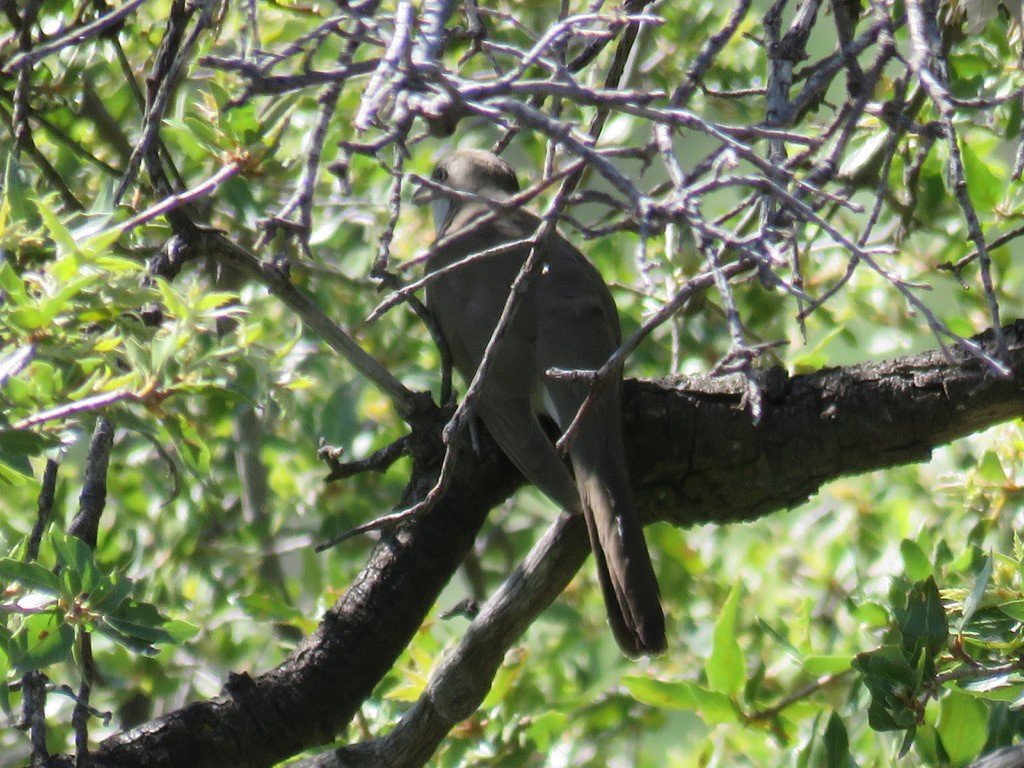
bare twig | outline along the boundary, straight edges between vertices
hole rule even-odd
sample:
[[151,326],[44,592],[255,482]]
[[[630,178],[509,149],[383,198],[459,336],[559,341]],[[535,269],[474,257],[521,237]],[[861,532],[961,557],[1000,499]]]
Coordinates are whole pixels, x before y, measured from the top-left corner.
[[64,49],[101,35],[124,20],[142,4],[145,0],[127,0],[125,4],[84,25],[61,32],[57,37],[28,51],[13,56],[0,70],[3,74],[14,74],[22,70],[30,68],[39,61]]

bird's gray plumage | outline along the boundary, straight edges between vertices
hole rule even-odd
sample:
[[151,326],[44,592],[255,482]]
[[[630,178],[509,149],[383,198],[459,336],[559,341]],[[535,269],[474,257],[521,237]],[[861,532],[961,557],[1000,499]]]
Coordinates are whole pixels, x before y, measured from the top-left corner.
[[[533,275],[484,378],[476,410],[489,431],[524,476],[568,512],[584,514],[612,629],[621,648],[630,656],[661,653],[665,650],[664,619],[656,580],[629,485],[622,440],[619,378],[601,388],[569,451],[571,473],[541,426],[533,406],[540,398],[559,427],[565,430],[590,391],[589,382],[546,378],[547,369],[594,370],[601,367],[620,344],[620,331],[616,307],[599,273],[577,248],[555,232],[544,242],[541,267]],[[530,245],[522,244],[464,265],[428,283],[425,300],[450,350],[455,367],[469,380],[473,378],[504,308],[511,285],[529,255]],[[433,205],[437,238],[443,242],[426,262],[429,273],[471,255],[535,235],[539,218],[522,210],[494,212],[483,200],[466,199],[420,187],[413,200]],[[435,169],[434,181],[449,187],[501,202],[519,190],[514,170],[503,160],[490,152],[463,149],[444,158]]]

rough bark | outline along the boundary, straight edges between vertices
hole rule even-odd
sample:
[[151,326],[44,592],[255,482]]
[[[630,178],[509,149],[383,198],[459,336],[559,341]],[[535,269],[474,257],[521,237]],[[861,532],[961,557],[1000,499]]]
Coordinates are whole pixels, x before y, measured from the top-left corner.
[[1024,414],[1024,320],[1005,327],[1011,378],[997,378],[981,361],[955,349],[931,351],[912,356],[788,377],[780,368],[764,372],[765,415],[756,425],[742,407],[742,381],[738,378],[628,381],[625,405],[631,467],[638,498],[648,517],[684,526],[699,523],[728,523],[752,519],[803,503],[826,482],[840,477],[929,459],[934,448]]
[[[740,382],[717,380],[628,381],[624,402],[630,455],[638,501],[649,517],[683,525],[739,522],[798,504],[835,477],[927,459],[934,447],[1022,414],[1024,367],[1024,322],[1005,328],[1012,378],[996,378],[982,363],[959,352],[937,352],[790,377],[778,370],[765,373],[766,408],[763,420],[755,425],[742,407]],[[523,482],[487,441],[480,456],[464,456],[452,485],[439,506],[381,542],[347,592],[327,614],[318,630],[280,667],[256,677],[234,676],[217,699],[193,703],[160,719],[108,739],[94,756],[97,766],[269,766],[304,749],[336,739],[404,647],[459,564],[488,512]],[[413,497],[429,479],[425,474],[414,479]],[[583,526],[568,526],[569,536],[584,537]]]

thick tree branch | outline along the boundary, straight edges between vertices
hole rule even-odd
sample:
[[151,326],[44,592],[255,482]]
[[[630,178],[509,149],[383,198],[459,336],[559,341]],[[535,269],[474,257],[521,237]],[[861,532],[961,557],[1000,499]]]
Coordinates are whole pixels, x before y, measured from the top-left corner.
[[[975,357],[955,363],[934,352],[879,364],[866,364],[787,379],[781,371],[766,376],[766,410],[761,422],[755,426],[740,404],[747,384],[740,375],[709,381],[687,393],[661,382],[633,382],[627,403],[639,407],[632,414],[634,477],[640,480],[648,508],[677,523],[739,521],[802,502],[825,481],[843,475],[927,459],[933,447],[1024,412],[1020,381],[1024,374],[1024,322],[1007,328],[1007,338],[1014,338],[1014,382],[990,377]],[[389,734],[370,742],[346,746],[315,760],[316,768],[416,768],[424,764],[448,732],[481,704],[505,655],[533,620],[559,595],[589,554],[582,521],[562,515],[522,564],[483,607],[459,644],[439,663],[425,692]],[[650,455],[669,461],[643,481],[637,468],[648,465],[637,454],[654,439],[661,444]],[[678,417],[688,410],[694,416],[693,431],[680,438]],[[688,460],[687,454],[709,460]],[[684,477],[684,483],[664,482]]]
[[[336,738],[402,651],[473,542],[489,510],[509,495],[520,482],[504,458],[492,447],[471,465],[464,461],[442,501],[427,514],[417,518],[394,535],[384,538],[374,549],[367,564],[346,593],[325,615],[319,628],[280,667],[251,679],[247,674],[234,674],[226,681],[222,695],[210,701],[195,702],[160,719],[107,739],[93,756],[97,766],[189,766],[193,768],[272,765],[307,748]],[[403,503],[408,504],[428,491],[435,475],[420,460]]]
[[[627,382],[626,423],[629,457],[639,502],[650,519],[665,519],[679,526],[712,521],[719,524],[752,519],[802,503],[828,481],[840,477],[929,459],[933,448],[1024,414],[1024,320],[1005,327],[1009,378],[997,377],[983,360],[954,347],[878,363],[868,363],[789,378],[779,369],[764,372],[765,411],[760,424],[753,424],[741,407],[743,383],[739,378],[681,381],[682,390],[663,381]],[[995,353],[990,334],[975,338],[990,353]]]
[[[739,522],[796,505],[835,477],[927,459],[934,447],[1020,415],[1024,409],[1024,321],[1004,329],[1012,378],[996,378],[982,361],[954,350],[949,357],[935,352],[787,378],[783,372],[769,371],[764,375],[765,412],[756,427],[741,405],[743,382],[727,380],[628,382],[625,405],[628,446],[638,501],[650,517],[682,525]],[[403,649],[466,552],[488,511],[523,482],[486,440],[480,457],[466,457],[439,506],[378,545],[345,596],[329,611],[319,629],[280,667],[255,678],[234,675],[218,699],[195,703],[144,726],[108,739],[94,757],[101,766],[268,766],[299,751],[336,738]],[[580,566],[586,551],[584,528],[570,521],[547,536],[558,556],[533,552],[525,567],[530,579],[518,572],[493,599],[431,681],[427,697],[392,736],[403,752],[421,759],[456,721],[476,708],[505,652]],[[433,475],[418,466],[405,501],[425,492]],[[513,601],[507,595],[526,586]]]

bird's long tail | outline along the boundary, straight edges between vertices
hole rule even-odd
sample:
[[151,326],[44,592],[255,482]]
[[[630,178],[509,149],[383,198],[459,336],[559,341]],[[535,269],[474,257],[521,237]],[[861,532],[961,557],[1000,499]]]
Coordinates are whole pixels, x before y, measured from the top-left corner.
[[575,455],[573,463],[590,539],[610,623],[617,642],[625,653],[631,657],[661,654],[666,650],[665,624],[659,589],[626,473],[621,444],[612,437],[597,456]]

